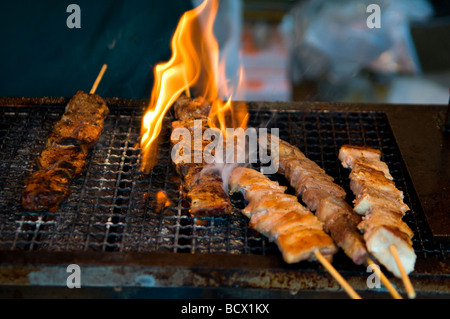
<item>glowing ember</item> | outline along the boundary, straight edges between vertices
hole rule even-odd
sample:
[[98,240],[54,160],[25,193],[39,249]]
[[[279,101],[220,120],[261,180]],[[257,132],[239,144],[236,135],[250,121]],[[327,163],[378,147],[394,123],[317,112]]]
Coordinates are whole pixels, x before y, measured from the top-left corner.
[[157,192],[156,197],[156,206],[155,211],[158,212],[162,211],[164,208],[169,206],[173,204],[172,203],[164,191],[161,190]]
[[[201,5],[194,9],[186,12],[181,18],[171,41],[172,57],[167,63],[159,64],[155,67],[154,74],[155,81],[148,109],[143,118],[141,133],[141,147],[143,156],[141,168],[145,172],[149,172],[156,163],[157,151],[157,138],[161,130],[163,118],[173,104],[184,91],[188,95],[203,96],[206,100],[211,101],[212,105],[210,116],[210,127],[219,127],[223,133],[226,127],[235,127],[236,122],[238,127],[245,127],[247,117],[246,112],[238,112],[240,116],[236,118],[232,109],[230,88],[221,87],[220,92],[229,96],[219,96],[219,83],[223,86],[226,82],[225,78],[225,60],[219,61],[219,47],[213,32],[213,27],[218,8],[218,0],[205,0]],[[225,104],[220,100],[222,98],[229,99]],[[243,76],[241,67],[240,82]]]

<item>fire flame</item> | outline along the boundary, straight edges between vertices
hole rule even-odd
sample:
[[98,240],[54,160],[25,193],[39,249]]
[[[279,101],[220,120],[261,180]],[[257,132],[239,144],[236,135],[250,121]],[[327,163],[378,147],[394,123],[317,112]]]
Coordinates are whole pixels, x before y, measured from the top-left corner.
[[157,192],[156,197],[156,207],[155,211],[158,212],[162,211],[164,208],[172,205],[172,203],[167,195],[164,191],[161,190]]
[[[209,120],[210,127],[219,127],[223,133],[227,127],[240,127],[244,128],[248,117],[246,111],[235,112],[231,102],[231,88],[219,88],[219,83],[226,84],[225,73],[225,60],[219,62],[219,46],[213,31],[213,27],[218,8],[218,0],[205,0],[201,5],[184,13],[179,22],[171,41],[172,57],[168,62],[157,65],[154,70],[155,82],[152,91],[150,102],[142,122],[141,135],[142,163],[141,167],[144,172],[149,172],[155,164],[157,143],[157,138],[160,133],[164,116],[173,104],[183,92],[190,97],[192,92],[198,96],[202,96],[212,104]],[[243,76],[242,67],[239,78],[239,86]],[[228,95],[227,97],[219,96],[219,91]],[[220,98],[229,98],[225,104]],[[235,113],[240,114],[238,119]]]

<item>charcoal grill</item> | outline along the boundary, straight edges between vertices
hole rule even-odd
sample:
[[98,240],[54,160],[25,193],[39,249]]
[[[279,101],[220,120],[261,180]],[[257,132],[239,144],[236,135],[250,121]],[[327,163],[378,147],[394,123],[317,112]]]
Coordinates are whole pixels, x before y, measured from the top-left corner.
[[[142,118],[147,101],[142,100],[106,99],[111,111],[105,123],[104,133],[88,158],[86,171],[73,183],[71,195],[56,213],[33,213],[22,210],[20,202],[24,179],[35,169],[35,159],[42,149],[53,124],[63,113],[68,98],[0,98],[0,297],[101,297],[161,297],[326,298],[347,298],[336,281],[318,263],[306,262],[290,265],[284,263],[276,246],[248,226],[248,220],[238,211],[243,204],[241,198],[232,198],[235,207],[230,215],[219,217],[194,218],[190,216],[188,204],[180,192],[180,180],[170,160],[170,130],[171,114],[167,114],[159,141],[158,163],[148,175],[140,171],[141,155],[137,146]],[[349,194],[347,200],[352,201],[347,170],[343,169],[337,159],[338,150],[342,144],[364,145],[381,149],[397,185],[405,193],[405,202],[412,210],[403,218],[414,232],[413,246],[418,257],[415,272],[410,276],[419,297],[450,297],[449,239],[450,228],[449,221],[449,141],[441,127],[444,121],[446,106],[389,105],[371,104],[360,105],[318,102],[277,103],[273,102],[249,102],[250,118],[249,126],[280,128],[280,137],[297,146],[310,158],[326,170]],[[366,282],[369,274],[363,266],[356,266],[341,251],[334,257],[334,266],[364,298],[389,298],[386,288],[369,289]],[[82,290],[66,288],[67,268],[71,263],[81,266]],[[164,191],[172,204],[160,210],[155,197],[158,191]],[[404,294],[402,282],[385,272],[399,291]],[[288,186],[284,177],[273,175],[282,184]]]

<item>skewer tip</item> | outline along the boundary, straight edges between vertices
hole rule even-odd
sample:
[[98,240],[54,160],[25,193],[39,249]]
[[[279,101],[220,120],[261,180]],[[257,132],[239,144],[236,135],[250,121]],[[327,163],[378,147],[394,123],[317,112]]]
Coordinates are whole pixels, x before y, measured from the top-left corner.
[[[379,268],[376,269],[378,269],[375,273],[380,279],[381,281],[385,286],[388,290],[391,295],[394,299],[403,299],[402,297],[397,291],[388,279]],[[366,262],[370,265],[374,265],[378,266],[371,258],[367,257]]]
[[327,270],[339,283],[351,298],[356,299],[362,299],[356,292],[349,284],[339,273],[332,265],[319,251],[315,251],[315,255],[316,257]]
[[412,285],[409,277],[404,268],[399,256],[396,248],[395,245],[390,245],[390,250],[400,271],[402,280],[405,286],[406,291],[408,296],[408,298],[413,299],[416,297],[416,293]]

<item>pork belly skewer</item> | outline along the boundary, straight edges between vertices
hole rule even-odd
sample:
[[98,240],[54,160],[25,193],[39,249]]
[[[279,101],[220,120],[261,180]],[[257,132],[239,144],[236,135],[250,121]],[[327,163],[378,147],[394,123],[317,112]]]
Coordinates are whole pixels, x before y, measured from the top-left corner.
[[323,224],[314,215],[298,202],[297,197],[285,193],[286,188],[271,180],[261,173],[251,168],[238,167],[233,170],[229,180],[230,194],[241,192],[249,203],[241,212],[250,220],[250,226],[277,243],[285,261],[289,263],[295,263],[304,260],[316,260],[314,252],[318,250],[330,262],[337,249],[332,240],[323,230]]
[[22,207],[29,211],[46,211],[53,212],[57,211],[60,205],[70,194],[70,187],[73,181],[83,172],[87,155],[89,151],[97,142],[102,132],[105,119],[109,113],[109,109],[101,97],[94,93],[106,69],[104,64],[89,94],[79,90],[69,102],[60,120],[54,124],[52,133],[48,137],[46,146],[37,159],[38,168],[25,182],[26,186],[22,196]]
[[325,173],[326,172],[313,161],[309,159],[296,147],[279,138],[278,158],[279,166],[278,172],[286,177],[295,190],[297,196],[301,196],[302,200],[311,211],[316,212],[317,218],[323,222],[325,227],[337,244],[351,258],[354,263],[359,265],[365,262],[368,254],[364,240],[356,227],[362,219],[358,214],[354,213],[351,207],[345,202],[346,192],[338,185],[333,182],[333,178]]
[[[345,202],[346,193],[341,187],[334,183],[333,178],[327,174],[322,168],[313,161],[309,159],[296,147],[281,139],[278,139],[278,155],[279,173],[284,175],[294,188],[297,196],[302,196],[302,199],[309,209],[316,212],[316,216],[324,223],[325,230],[329,232],[334,241],[355,264],[372,264],[374,263],[369,256],[364,239],[357,227],[362,220],[361,216],[354,212],[350,206]],[[394,298],[401,299],[401,297],[386,277],[380,271],[380,279]]]
[[243,194],[248,204],[241,212],[250,219],[250,226],[276,243],[282,254],[284,260],[288,263],[294,263],[306,260],[319,260],[324,266],[338,281],[351,297],[359,299],[359,296],[334,268],[331,264],[332,256],[336,253],[337,249],[331,237],[324,232],[322,223],[312,213],[299,203],[296,196],[285,194],[286,187],[281,186],[276,182],[272,181],[261,173],[251,168],[238,167],[233,170],[229,180],[230,194],[238,192]]
[[[188,129],[191,133],[192,140],[189,142],[192,147],[190,160],[186,161],[178,160],[179,157],[172,157],[178,173],[183,177],[183,188],[187,196],[190,200],[190,211],[191,215],[201,217],[222,215],[230,213],[232,208],[230,200],[223,188],[223,185],[221,173],[206,163],[203,156],[199,159],[195,159],[195,154],[196,148],[202,148],[197,150],[199,154],[203,154],[203,150],[208,143],[203,141],[202,137],[205,129],[208,128],[208,117],[210,109],[210,104],[201,97],[192,99],[183,95],[175,102],[174,111],[177,121],[172,122],[172,133],[177,128],[183,128]],[[201,134],[200,138],[203,142],[198,145],[194,140],[194,135],[195,123],[201,124]],[[179,137],[172,134],[171,139],[172,145],[180,141]]]
[[413,232],[401,218],[410,209],[403,201],[403,193],[396,186],[386,164],[381,159],[381,151],[365,147],[345,145],[340,148],[339,157],[343,167],[351,169],[350,178],[350,187],[355,195],[354,210],[363,217],[363,221],[357,226],[363,233],[368,249],[377,259],[381,263],[397,277],[402,278],[409,297],[414,299],[415,293],[409,279],[408,274],[414,270],[416,255],[412,246]]

